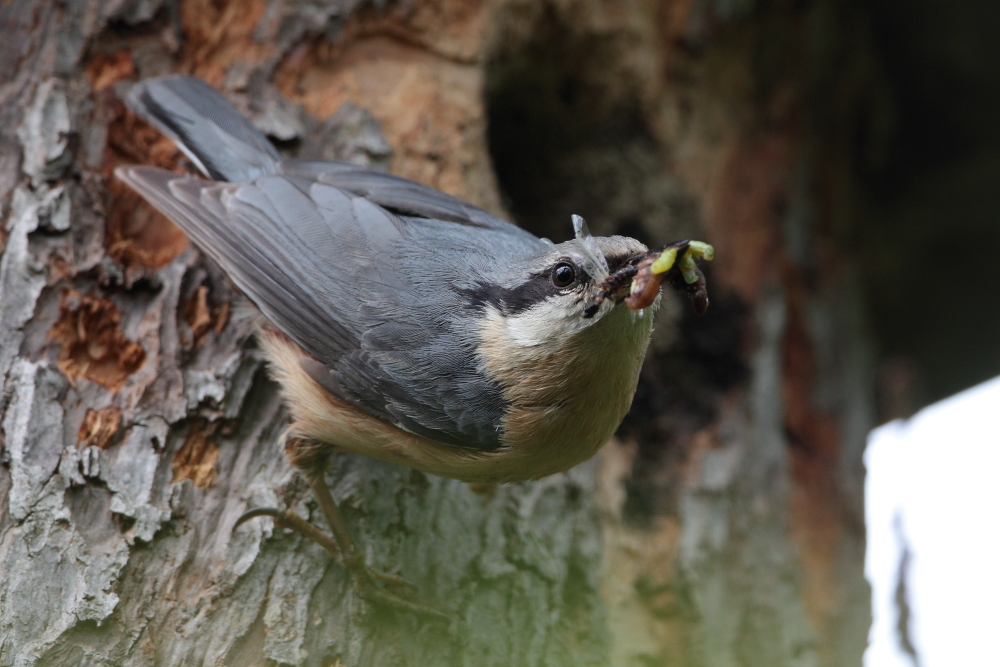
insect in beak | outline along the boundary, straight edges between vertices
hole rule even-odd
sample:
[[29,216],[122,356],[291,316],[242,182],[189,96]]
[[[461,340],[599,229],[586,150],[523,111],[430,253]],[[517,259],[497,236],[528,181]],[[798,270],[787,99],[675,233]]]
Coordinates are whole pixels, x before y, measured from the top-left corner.
[[600,287],[596,299],[584,310],[584,317],[592,318],[606,299],[623,299],[632,311],[639,311],[653,304],[664,280],[678,291],[687,292],[697,315],[704,315],[709,303],[705,278],[695,260],[711,261],[714,257],[714,249],[708,243],[684,240],[640,254],[632,258],[616,271],[607,277]]

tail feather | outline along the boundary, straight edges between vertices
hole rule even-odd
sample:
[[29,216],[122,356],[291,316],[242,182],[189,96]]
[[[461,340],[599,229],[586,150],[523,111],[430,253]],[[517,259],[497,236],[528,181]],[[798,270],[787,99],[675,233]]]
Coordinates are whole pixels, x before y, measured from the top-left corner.
[[234,182],[246,182],[276,171],[280,156],[264,135],[245,118],[213,88],[199,79],[189,76],[173,75],[143,81],[133,88],[126,102],[131,109],[173,140],[205,175],[215,180]]

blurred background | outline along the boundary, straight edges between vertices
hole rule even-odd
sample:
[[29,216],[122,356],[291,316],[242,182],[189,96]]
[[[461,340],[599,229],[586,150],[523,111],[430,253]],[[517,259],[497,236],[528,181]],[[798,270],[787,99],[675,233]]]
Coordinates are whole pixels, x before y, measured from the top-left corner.
[[[1000,91],[994,74],[1000,55],[1000,46],[989,37],[1000,22],[1000,9],[987,3],[967,2],[952,4],[875,2],[869,7],[873,38],[891,108],[882,132],[858,135],[858,174],[870,211],[863,227],[870,317],[883,364],[883,386],[888,389],[900,367],[893,363],[909,363],[916,382],[914,405],[937,400],[992,377],[998,373],[997,314],[989,295],[997,294],[999,272],[984,254],[997,244],[996,183],[1000,176],[996,133],[991,122],[1000,103]],[[934,266],[952,267],[942,275],[933,270]]]
[[[983,0],[71,0],[11,0],[0,5],[0,262],[0,499],[0,665],[498,665],[849,667],[861,665],[871,620],[869,587],[864,577],[864,447],[869,430],[1000,373],[1000,38],[1000,4]],[[558,242],[571,236],[570,214],[582,214],[595,234],[627,234],[652,245],[693,237],[715,245],[717,259],[706,269],[712,306],[699,319],[683,299],[666,293],[631,413],[597,459],[565,475],[478,495],[462,485],[371,462],[344,459],[332,473],[350,525],[374,563],[400,568],[428,600],[452,610],[459,620],[449,634],[404,617],[370,617],[336,565],[295,538],[258,529],[230,539],[227,526],[246,505],[281,502],[309,511],[309,495],[284,464],[276,444],[286,418],[239,313],[240,298],[176,230],[110,176],[118,164],[140,162],[184,170],[185,158],[120,103],[132,81],[173,72],[196,74],[223,92],[291,157],[336,159],[393,171],[459,196]],[[912,657],[904,617],[898,637]]]

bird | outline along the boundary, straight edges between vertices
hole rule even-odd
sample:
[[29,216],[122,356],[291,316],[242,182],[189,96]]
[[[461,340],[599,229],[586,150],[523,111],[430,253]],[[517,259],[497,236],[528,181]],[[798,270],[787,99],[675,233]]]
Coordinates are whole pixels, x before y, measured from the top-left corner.
[[183,231],[259,309],[264,320],[256,336],[291,417],[284,452],[308,481],[333,537],[291,512],[266,507],[249,510],[236,524],[265,515],[319,543],[344,564],[369,598],[418,613],[439,614],[438,610],[395,593],[400,578],[368,568],[323,480],[330,455],[343,452],[368,456],[443,477],[487,485],[532,480],[563,471],[592,457],[609,440],[631,406],[664,281],[690,294],[697,312],[708,306],[704,277],[694,260],[713,258],[709,244],[684,240],[651,251],[634,238],[591,236],[583,217],[572,215],[574,238],[556,244],[437,189],[381,171],[338,162],[283,158],[264,135],[208,83],[192,76],[170,75],[137,82],[126,95],[126,106],[172,140],[201,173],[195,176],[144,165],[119,166],[114,173]]

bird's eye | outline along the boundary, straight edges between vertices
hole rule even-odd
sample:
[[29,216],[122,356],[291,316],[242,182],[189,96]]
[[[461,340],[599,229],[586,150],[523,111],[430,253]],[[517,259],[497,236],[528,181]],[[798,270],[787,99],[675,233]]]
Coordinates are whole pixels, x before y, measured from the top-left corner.
[[551,280],[553,285],[558,288],[565,288],[573,284],[576,279],[576,270],[574,266],[567,262],[559,262],[553,269],[551,275]]

